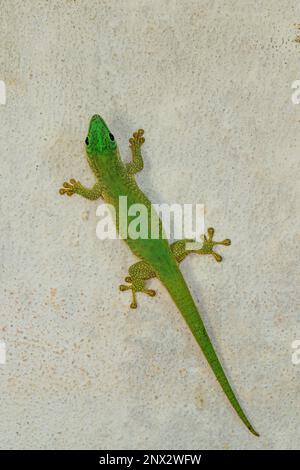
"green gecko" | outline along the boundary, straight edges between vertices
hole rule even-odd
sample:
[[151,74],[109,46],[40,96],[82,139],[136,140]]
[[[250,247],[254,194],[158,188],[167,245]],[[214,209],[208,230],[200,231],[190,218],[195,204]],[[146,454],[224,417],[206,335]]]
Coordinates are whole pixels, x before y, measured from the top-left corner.
[[[179,263],[184,260],[189,253],[212,255],[216,261],[220,262],[223,258],[213,250],[215,245],[231,245],[229,238],[219,242],[213,240],[214,228],[209,228],[201,248],[196,250],[186,250],[187,239],[176,241],[170,245],[167,239],[162,237],[155,239],[150,237],[133,239],[129,236],[125,240],[131,250],[140,260],[129,268],[129,276],[125,277],[126,284],[119,285],[121,291],[131,290],[132,296],[131,308],[137,308],[136,293],[140,292],[154,297],[156,291],[145,287],[145,281],[157,277],[166,288],[185,320],[206,358],[228,399],[242,421],[253,435],[259,436],[249,421],[238,401],[231,387],[215,351],[185,280],[179,268]],[[119,230],[119,196],[127,196],[128,207],[133,204],[144,204],[148,210],[148,234],[151,234],[151,224],[153,220],[150,215],[151,209],[151,203],[135,182],[135,174],[143,169],[143,159],[141,153],[141,147],[145,140],[143,130],[139,129],[129,140],[132,156],[132,162],[125,164],[121,159],[115,138],[102,118],[98,115],[94,115],[91,119],[87,136],[85,141],[86,147],[87,160],[97,180],[93,187],[89,189],[74,179],[64,183],[58,192],[70,196],[78,194],[87,199],[94,200],[102,197],[106,203],[112,204],[115,208],[117,230]],[[160,230],[163,230],[160,218],[156,215]],[[127,227],[132,219],[127,214]]]

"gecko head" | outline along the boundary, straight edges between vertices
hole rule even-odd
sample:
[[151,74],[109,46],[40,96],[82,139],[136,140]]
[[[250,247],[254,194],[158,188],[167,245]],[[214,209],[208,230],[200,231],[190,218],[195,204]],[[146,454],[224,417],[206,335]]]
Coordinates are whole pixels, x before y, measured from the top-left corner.
[[110,154],[117,149],[117,144],[113,135],[110,131],[104,120],[98,115],[94,115],[90,121],[89,127],[88,134],[85,140],[86,150],[88,157],[92,157]]

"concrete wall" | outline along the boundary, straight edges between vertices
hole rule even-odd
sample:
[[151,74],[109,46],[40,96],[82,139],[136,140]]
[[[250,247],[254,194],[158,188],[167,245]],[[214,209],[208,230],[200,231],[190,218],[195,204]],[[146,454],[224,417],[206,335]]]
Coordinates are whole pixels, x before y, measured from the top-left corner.
[[[121,449],[259,449],[300,448],[299,383],[300,366],[292,363],[292,342],[300,338],[299,301],[297,297],[296,210],[299,199],[297,168],[300,143],[300,106],[291,104],[292,82],[300,77],[299,45],[293,42],[300,11],[298,2],[285,0],[128,0],[50,1],[42,0],[0,0],[0,78],[7,86],[7,102],[0,106],[1,186],[1,294],[0,339],[6,343],[6,365],[0,365],[0,448]],[[63,181],[73,176],[88,186],[95,181],[85,159],[84,143],[89,119],[94,112],[103,115],[116,136],[124,159],[129,159],[128,138],[139,127],[145,128],[144,170],[136,180],[154,202],[205,203],[206,225],[216,227],[216,239],[231,237],[232,247],[220,249],[225,261],[219,265],[210,257],[190,257],[181,267],[198,304],[210,334],[236,392],[261,437],[252,437],[233,412],[176,308],[157,280],[149,284],[159,292],[154,299],[139,294],[139,310],[129,309],[130,295],[117,289],[135,258],[122,241],[100,241],[95,236],[97,202],[59,196],[58,189]]]

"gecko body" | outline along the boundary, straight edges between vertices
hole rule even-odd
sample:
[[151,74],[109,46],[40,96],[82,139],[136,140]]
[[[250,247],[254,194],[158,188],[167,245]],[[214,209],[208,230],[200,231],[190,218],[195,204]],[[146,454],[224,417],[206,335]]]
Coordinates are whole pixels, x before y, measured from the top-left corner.
[[[219,242],[213,241],[214,229],[209,228],[200,249],[186,251],[186,242],[192,241],[186,239],[176,241],[170,245],[166,238],[160,237],[155,239],[151,238],[151,227],[153,223],[158,224],[159,230],[163,230],[161,219],[157,214],[153,216],[153,209],[150,201],[136,183],[135,174],[142,170],[143,166],[141,147],[144,142],[144,131],[140,128],[129,140],[132,156],[132,162],[125,164],[121,159],[116,140],[103,119],[99,115],[95,115],[91,118],[87,137],[85,141],[87,158],[89,164],[96,178],[96,184],[91,188],[86,188],[78,181],[74,179],[64,183],[60,189],[60,194],[65,194],[69,196],[76,194],[91,200],[95,200],[101,197],[108,203],[114,206],[116,214],[117,231],[119,228],[120,196],[126,196],[128,208],[134,204],[142,204],[147,208],[148,216],[148,230],[149,236],[145,238],[132,238],[128,236],[125,240],[133,253],[138,257],[139,261],[130,267],[128,275],[125,279],[126,284],[119,285],[121,291],[131,291],[132,297],[131,308],[137,308],[137,293],[140,292],[150,296],[155,296],[155,291],[146,287],[146,281],[152,278],[157,277],[165,287],[185,320],[208,362],[224,392],[238,415],[252,434],[258,435],[242,409],[231,387],[209,337],[196,305],[182,274],[179,268],[179,264],[190,253],[212,255],[219,263],[223,258],[213,250],[216,245],[231,245],[229,238]],[[128,214],[125,223],[128,227],[132,219]]]

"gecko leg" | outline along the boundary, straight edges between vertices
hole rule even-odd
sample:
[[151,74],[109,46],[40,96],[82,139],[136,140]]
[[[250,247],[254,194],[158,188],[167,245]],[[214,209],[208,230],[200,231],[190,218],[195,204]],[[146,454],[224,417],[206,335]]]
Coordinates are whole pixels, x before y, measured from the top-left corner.
[[64,182],[62,186],[59,190],[59,193],[62,195],[67,194],[65,195],[71,196],[76,193],[87,199],[91,200],[95,200],[101,197],[102,192],[102,188],[98,182],[90,189],[83,186],[80,182],[75,180],[76,179],[70,179],[70,182]]
[[125,277],[125,281],[131,285],[123,285],[125,284],[120,285],[120,290],[123,291],[132,290],[132,302],[130,306],[132,308],[137,308],[136,293],[139,292],[145,293],[147,295],[151,296],[155,296],[156,294],[155,290],[145,288],[145,281],[155,277],[155,273],[149,265],[145,261],[141,261],[134,264],[130,267],[128,271],[130,276]]
[[204,235],[203,245],[200,249],[190,250],[186,250],[186,244],[195,241],[190,239],[185,239],[174,242],[171,246],[171,249],[177,261],[180,263],[188,254],[193,253],[204,255],[212,255],[217,262],[221,262],[223,257],[214,251],[214,246],[219,245],[229,246],[231,243],[231,239],[227,239],[218,242],[213,240],[214,230],[211,226],[208,230],[208,236]]
[[141,147],[144,142],[145,142],[145,138],[143,137],[144,133],[144,129],[139,129],[138,131],[133,133],[133,135],[129,140],[132,156],[132,161],[126,165],[128,173],[132,175],[142,170],[143,168],[143,159],[141,153]]

